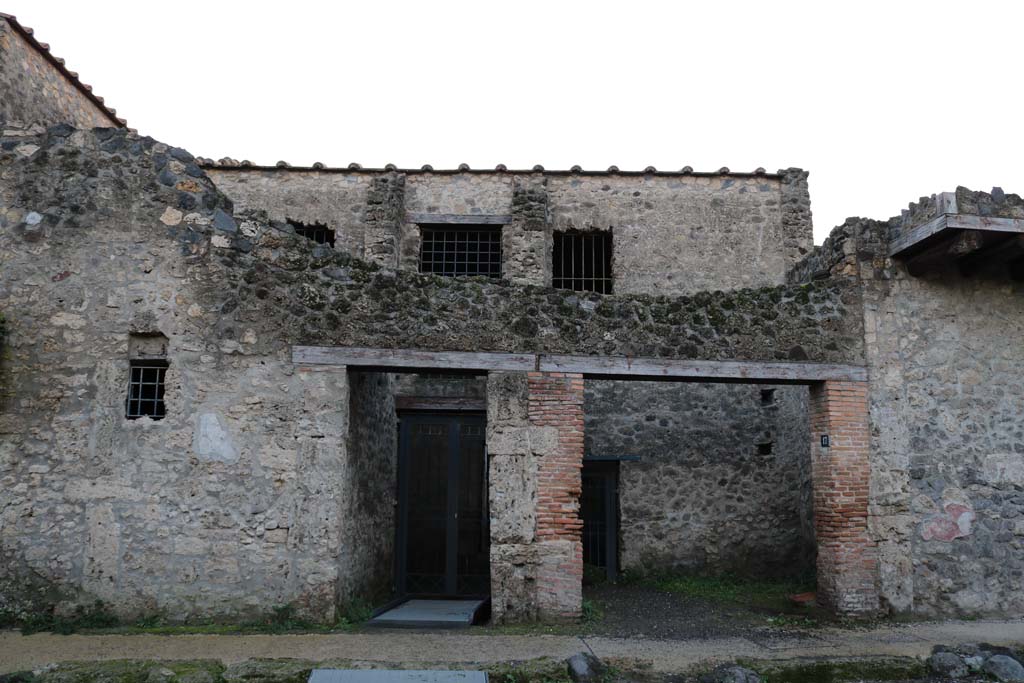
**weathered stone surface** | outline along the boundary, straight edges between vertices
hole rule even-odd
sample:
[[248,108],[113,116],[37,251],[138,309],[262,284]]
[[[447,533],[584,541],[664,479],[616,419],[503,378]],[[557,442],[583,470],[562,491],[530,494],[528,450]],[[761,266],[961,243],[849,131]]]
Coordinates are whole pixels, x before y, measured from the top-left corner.
[[581,652],[567,659],[567,666],[569,677],[576,683],[602,683],[605,679],[607,672],[607,667],[594,655],[589,652]]
[[717,667],[709,673],[704,674],[699,677],[699,683],[762,683],[763,680],[760,675],[749,669],[736,665],[723,664]]
[[0,120],[34,122],[50,125],[69,124],[83,128],[119,126],[108,113],[94,102],[66,76],[52,66],[41,53],[16,31],[6,18],[0,17],[0,89],[5,95],[0,101]]
[[962,658],[954,652],[937,652],[929,657],[927,661],[927,665],[930,671],[939,676],[951,678],[960,678],[968,675],[969,671],[967,666]]
[[395,529],[395,508],[393,502],[397,486],[397,434],[395,428],[394,378],[387,373],[350,373],[349,378],[349,418],[345,478],[349,484],[346,495],[342,500],[342,531],[338,594],[343,610],[356,599],[375,604],[390,596],[393,580]]
[[1024,379],[1014,369],[1024,365],[1024,346],[1004,341],[1024,334],[1024,286],[995,273],[965,279],[953,271],[929,278],[910,278],[903,266],[886,258],[887,238],[898,220],[888,222],[852,221],[833,232],[833,237],[844,243],[843,269],[855,268],[863,282],[866,349],[871,380],[872,454],[871,527],[879,545],[882,597],[895,610],[928,614],[1024,614],[1024,595],[1014,587],[1022,581],[1022,546],[1014,532],[1015,522],[1024,512],[1017,476],[1024,437],[1020,415],[1024,413]]
[[[5,274],[0,290],[9,324],[5,381],[13,390],[0,415],[3,446],[0,539],[4,552],[20,559],[2,564],[3,586],[42,582],[36,598],[19,589],[4,590],[0,606],[16,612],[104,599],[123,617],[156,611],[174,619],[258,615],[288,603],[301,615],[328,620],[360,581],[339,584],[339,567],[357,526],[368,522],[340,505],[359,497],[346,451],[348,404],[346,372],[297,372],[287,359],[259,349],[255,328],[246,323],[212,336],[203,317],[221,315],[201,293],[218,287],[201,276],[215,207],[230,212],[230,205],[206,179],[198,178],[194,210],[175,227],[160,221],[182,192],[155,181],[158,167],[176,175],[185,169],[160,143],[120,131],[77,132],[64,136],[51,135],[31,157],[3,153],[0,191],[5,219],[14,211],[19,218],[40,206],[45,242],[29,243],[17,229],[1,231],[0,252]],[[129,357],[154,354],[167,356],[166,419],[125,420],[123,413]],[[13,180],[11,160],[20,159],[33,186]],[[140,345],[132,333],[159,334],[155,348]],[[115,138],[124,142],[115,153],[102,151]],[[41,260],[34,245],[45,243],[49,258]],[[46,173],[49,164],[59,164],[59,173]]]
[[236,462],[238,454],[227,431],[216,413],[204,413],[197,416],[198,423],[195,433],[193,448],[200,459],[226,462]]
[[336,231],[338,242],[348,253],[391,267],[418,271],[420,239],[419,225],[404,222],[399,212],[462,215],[511,215],[513,222],[502,229],[503,275],[515,283],[550,285],[552,276],[550,241],[553,230],[611,230],[614,236],[614,271],[616,292],[677,295],[727,288],[754,288],[783,283],[787,268],[812,247],[807,172],[791,168],[774,177],[590,176],[555,174],[396,173],[353,169],[346,172],[321,173],[213,168],[207,169],[211,177],[240,207],[266,210],[271,219],[323,223]]
[[[368,438],[388,421],[387,386],[361,387],[366,404],[353,405],[345,369],[296,371],[287,352],[296,343],[454,350],[539,351],[675,358],[868,362],[871,370],[871,490],[868,522],[877,544],[883,597],[893,610],[971,614],[1020,613],[1020,494],[1020,348],[1021,288],[992,272],[977,278],[910,278],[884,255],[895,222],[851,220],[782,279],[809,221],[799,172],[785,174],[787,188],[759,188],[731,178],[643,179],[525,175],[372,174],[356,182],[344,206],[383,232],[368,239],[388,269],[318,245],[255,213],[238,214],[186,152],[123,131],[59,129],[4,135],[0,164],[2,296],[11,332],[4,379],[13,388],[0,419],[0,526],[6,587],[35,578],[69,593],[47,599],[64,604],[107,595],[124,615],[162,609],[184,617],[254,613],[284,602],[326,619],[337,604],[368,585],[356,567],[384,567],[391,550],[354,534],[352,525],[366,523],[376,538],[393,522],[367,505],[388,488],[392,431]],[[636,236],[635,265],[613,297],[544,288],[547,256],[525,241],[520,282],[423,276],[402,270],[415,256],[403,211],[512,214],[527,234],[580,226]],[[745,240],[730,263],[754,267],[749,289],[688,293],[703,283],[667,284],[643,275],[643,255],[655,261],[672,250],[652,250],[672,221],[688,226],[715,225],[726,231],[764,225],[768,242],[787,246],[757,253]],[[572,565],[577,549],[568,538],[540,551],[527,533],[530,517],[509,504],[491,554],[507,563],[495,571],[506,595],[533,595],[535,614],[562,595],[541,596],[529,585]],[[513,502],[536,486],[513,459],[542,461],[558,451],[550,433],[534,428],[515,388],[506,400],[496,397],[489,439],[499,446],[505,499]],[[169,359],[166,419],[123,420],[124,381],[134,333],[165,334]],[[967,197],[981,211],[1014,213],[1017,201],[1002,193]],[[733,394],[707,392],[710,416]],[[754,420],[781,443],[783,424]],[[714,242],[694,227],[682,245]],[[786,533],[795,538],[803,522],[790,516]],[[681,391],[660,400],[694,405]],[[686,532],[669,523],[666,538]],[[366,448],[354,467],[350,450]],[[657,218],[659,202],[674,219]],[[14,589],[3,596],[20,610]],[[604,192],[614,200],[586,204]],[[712,248],[692,258],[714,260]],[[747,283],[722,279],[724,289]]]
[[228,665],[224,670],[222,676],[225,683],[306,683],[312,670],[317,664],[305,660],[289,659],[252,659]]
[[1006,655],[997,654],[987,658],[983,666],[983,671],[987,673],[1003,683],[1020,683],[1024,682],[1024,667],[1015,659]]

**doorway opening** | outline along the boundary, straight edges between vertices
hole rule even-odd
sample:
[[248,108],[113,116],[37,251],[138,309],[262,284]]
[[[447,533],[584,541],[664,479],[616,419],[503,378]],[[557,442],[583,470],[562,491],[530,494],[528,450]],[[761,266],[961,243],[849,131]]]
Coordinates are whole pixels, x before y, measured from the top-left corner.
[[582,536],[584,571],[584,581],[615,581],[618,576],[618,546],[619,524],[618,495],[618,462],[614,460],[593,460],[584,458],[582,472],[582,490],[580,500],[580,515],[583,523]]

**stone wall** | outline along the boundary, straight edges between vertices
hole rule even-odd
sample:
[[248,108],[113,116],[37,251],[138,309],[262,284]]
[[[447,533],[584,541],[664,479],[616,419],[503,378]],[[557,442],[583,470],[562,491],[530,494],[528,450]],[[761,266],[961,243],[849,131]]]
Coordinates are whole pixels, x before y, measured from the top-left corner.
[[[245,324],[213,334],[198,301],[218,284],[205,276],[210,222],[229,220],[230,205],[203,176],[186,152],[110,128],[78,133],[59,126],[42,137],[8,137],[0,161],[0,299],[9,326],[3,370],[6,391],[0,417],[0,545],[5,561],[0,569],[0,610],[63,610],[100,598],[122,615],[161,614],[173,620],[260,615],[287,603],[301,614],[327,620],[334,616],[344,539],[358,520],[346,508],[355,495],[346,449],[349,410],[346,372],[294,367],[283,344],[266,344],[273,352],[256,350],[256,332]],[[134,334],[167,338],[166,418],[126,420],[125,401]]]
[[[60,125],[40,135],[12,135],[3,138],[0,228],[4,309],[9,312],[11,353],[4,367],[13,393],[3,415],[2,544],[14,586],[37,580],[66,594],[57,603],[103,597],[125,614],[161,610],[176,618],[255,613],[286,602],[323,619],[355,592],[375,589],[354,565],[382,567],[388,557],[387,514],[374,514],[368,503],[389,489],[390,464],[375,458],[393,451],[393,440],[358,440],[360,452],[349,454],[350,434],[386,433],[388,384],[354,384],[356,404],[349,403],[349,381],[343,371],[296,371],[289,358],[292,343],[458,350],[529,351],[647,355],[674,358],[853,361],[861,357],[859,321],[846,313],[859,302],[848,281],[837,279],[681,297],[634,295],[603,297],[485,279],[452,279],[388,270],[299,237],[283,225],[235,212],[188,153],[117,129],[78,131]],[[168,339],[168,416],[160,421],[123,419],[130,334],[162,334]],[[534,554],[540,577],[557,578],[575,559],[577,541],[558,537],[560,552]],[[567,604],[555,604],[556,591],[534,603],[550,614],[567,614],[578,608],[570,590]],[[372,540],[358,536],[361,523],[379,531]],[[520,543],[497,540],[493,554]]]
[[810,524],[810,471],[805,388],[605,381],[587,381],[586,404],[587,455],[639,456],[640,460],[620,463],[620,548],[622,569],[632,573],[676,571],[705,574],[733,574],[763,577],[813,575],[814,539]]
[[[604,177],[554,176],[547,182],[552,229],[612,230],[613,236],[615,291],[623,293],[662,293],[675,295],[727,288],[759,287],[782,282],[787,267],[811,248],[810,224],[795,226],[783,222],[781,182],[777,177],[610,176]],[[547,279],[551,266],[545,261]]]
[[342,501],[343,532],[338,592],[338,603],[343,609],[355,599],[379,604],[392,594],[393,586],[396,530],[397,456],[398,451],[394,376],[387,373],[352,372],[349,376],[349,423],[345,471],[347,496]]
[[[369,237],[365,205],[378,206],[385,182],[395,199],[390,203],[411,214],[508,215],[511,221],[502,227],[503,275],[513,282],[541,285],[552,281],[551,246],[553,230],[609,230],[613,231],[615,291],[651,295],[770,286],[783,282],[788,268],[811,247],[811,226],[806,172],[793,169],[774,176],[723,176],[531,173],[322,171],[233,169],[215,166],[208,170],[222,188],[245,205],[266,208],[276,220],[301,205],[305,220],[325,222],[339,231],[339,243],[354,254],[374,252],[376,261],[386,266],[395,232],[392,219],[374,240]],[[719,481],[701,469],[679,468],[677,460],[695,454],[715,454],[718,467],[738,483],[754,475],[761,479],[756,494],[729,493],[728,515],[714,506],[693,510],[684,524],[685,513],[666,511],[662,497],[643,502],[650,488],[635,477],[622,478],[623,509],[633,515],[622,527],[626,566],[711,572],[801,572],[813,564],[813,534],[809,518],[810,505],[806,407],[785,402],[757,421],[735,409],[736,387],[677,385],[632,385],[628,405],[602,395],[603,382],[588,392],[587,425],[591,450],[613,452],[617,444],[604,419],[611,415],[625,429],[644,427],[642,406],[656,401],[693,408],[724,420],[718,427],[727,433],[769,432],[792,437],[787,441],[777,438],[772,455],[752,474],[750,452],[757,438],[748,437],[742,447],[717,443],[717,429],[690,430],[685,437],[687,455],[665,453],[666,443],[636,439],[631,450],[644,456],[645,482],[679,478],[682,489]],[[399,389],[404,395],[454,397],[473,385],[402,377]],[[400,227],[398,268],[418,271],[420,235],[418,224],[404,222]],[[673,540],[699,529],[700,545],[681,545]],[[780,559],[769,566],[751,560],[759,554]],[[637,548],[648,548],[644,560],[628,556]],[[785,357],[803,358],[801,349],[792,347]],[[759,398],[759,389],[747,388],[744,395]],[[680,416],[675,426],[682,433],[686,421]],[[520,320],[523,329],[533,329],[531,320]],[[399,190],[394,178],[404,178],[404,189]]]
[[0,121],[17,121],[50,125],[66,122],[80,128],[123,126],[122,122],[86,94],[77,80],[64,73],[45,49],[40,49],[34,39],[25,36],[21,27],[4,15],[0,15],[0,92],[4,93],[0,101]]
[[[512,216],[513,221],[503,227],[503,274],[514,282],[542,285],[552,282],[551,243],[553,230],[611,230],[613,234],[615,292],[677,295],[727,288],[758,287],[783,283],[787,269],[812,248],[807,173],[793,168],[776,175],[600,174],[500,172],[424,172],[402,171],[262,169],[230,165],[206,165],[212,178],[240,207],[265,209],[273,220],[293,219],[327,224],[337,231],[339,242],[349,253],[389,266],[418,271],[420,237],[418,225],[392,215],[383,234],[369,238],[381,197],[380,183],[390,184],[390,206],[408,214]],[[393,237],[399,242],[398,248],[378,246]]]
[[216,236],[209,261],[216,287],[207,288],[201,303],[214,332],[228,334],[240,324],[251,326],[257,338],[255,348],[267,350],[281,343],[280,335],[297,344],[478,351],[575,353],[704,359],[785,360],[856,363],[861,357],[860,319],[846,315],[848,305],[858,303],[855,287],[841,280],[726,292],[701,293],[691,297],[618,296],[612,297],[533,287],[516,287],[507,282],[480,278],[455,279],[376,269],[330,249],[309,247],[307,240],[270,228],[249,228],[244,222],[240,231]]
[[[1024,451],[1024,389],[1018,369],[1024,365],[1024,347],[1016,341],[1024,330],[1024,286],[997,269],[965,279],[953,269],[920,278],[909,276],[905,268],[887,257],[889,237],[936,216],[935,199],[923,198],[900,217],[885,221],[852,219],[835,229],[827,241],[792,271],[791,278],[801,281],[814,271],[825,277],[839,273],[858,275],[862,282],[869,389],[871,464],[868,526],[879,557],[878,582],[883,607],[893,612],[935,616],[1024,615],[1019,587],[1024,576],[1024,528],[1019,521],[1024,513],[1024,469],[1020,468]],[[955,192],[960,212],[1020,218],[1022,202],[1014,194],[973,192],[961,187]]]
[[882,597],[894,611],[924,614],[995,615],[1024,614],[1024,597],[1018,589],[1024,579],[1024,431],[1024,381],[1019,370],[1024,366],[1024,346],[1016,342],[1024,332],[1024,285],[995,273],[965,279],[953,272],[926,278],[910,278],[901,266],[889,263],[882,272],[865,271],[865,319],[871,382],[870,400],[873,430],[872,531],[880,546]]
[[292,220],[307,224],[320,223],[335,231],[337,249],[359,256],[364,255],[364,241],[367,228],[367,199],[372,177],[361,174],[339,174],[295,173],[211,170],[209,175],[218,188],[232,199],[238,210],[264,210],[271,221],[282,223]]

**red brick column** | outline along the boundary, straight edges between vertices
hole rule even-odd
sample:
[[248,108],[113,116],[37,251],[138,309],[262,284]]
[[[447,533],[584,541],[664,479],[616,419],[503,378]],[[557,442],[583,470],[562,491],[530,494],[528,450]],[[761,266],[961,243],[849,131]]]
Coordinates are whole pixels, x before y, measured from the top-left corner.
[[583,378],[580,374],[530,372],[528,376],[528,414],[531,427],[553,427],[557,429],[557,448],[537,460],[536,540],[540,547],[541,564],[537,576],[537,596],[541,614],[548,617],[578,617],[582,610],[582,585],[583,569],[581,536],[582,521],[579,515],[579,501],[582,487],[581,473],[584,450]]
[[[870,471],[867,382],[830,382],[813,385],[810,392],[810,410],[812,437],[812,470],[815,525],[817,540],[817,577],[819,602],[840,614],[868,614],[878,610],[878,563],[876,546],[868,533],[868,504]],[[828,445],[822,443],[827,435]]]

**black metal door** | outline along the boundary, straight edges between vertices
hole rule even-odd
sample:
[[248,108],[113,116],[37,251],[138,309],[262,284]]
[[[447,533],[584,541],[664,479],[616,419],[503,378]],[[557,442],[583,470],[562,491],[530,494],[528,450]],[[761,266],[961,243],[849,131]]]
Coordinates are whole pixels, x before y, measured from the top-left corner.
[[398,591],[403,595],[440,596],[486,596],[489,592],[489,542],[484,415],[474,414],[405,414],[401,416],[399,449],[398,574]]
[[618,553],[618,462],[590,461],[585,460],[582,471],[582,492],[580,502],[580,513],[583,523],[583,556],[584,564],[605,570],[608,580],[617,579]]

